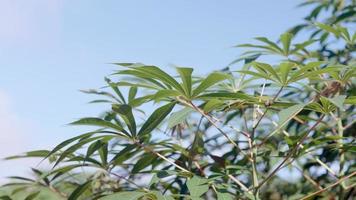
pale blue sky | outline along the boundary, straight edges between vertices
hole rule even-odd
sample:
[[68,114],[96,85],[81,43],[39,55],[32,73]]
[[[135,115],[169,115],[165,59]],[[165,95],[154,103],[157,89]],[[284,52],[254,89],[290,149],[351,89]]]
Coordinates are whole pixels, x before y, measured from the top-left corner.
[[[171,64],[193,67],[201,74],[224,67],[241,53],[240,49],[230,48],[236,44],[250,42],[253,37],[264,36],[276,39],[283,31],[301,21],[309,10],[296,8],[299,0],[250,0],[246,1],[240,0],[133,0],[128,1],[116,0],[109,1],[65,0],[0,0],[0,147],[0,157],[28,150],[46,148],[58,143],[62,140],[80,133],[77,128],[64,125],[80,117],[98,114],[100,107],[85,104],[93,98],[79,92],[78,89],[98,88],[104,85],[103,77],[111,73],[115,67],[105,63],[116,62],[140,62],[162,66],[166,69]],[[24,162],[5,163],[0,160],[0,176],[11,175],[27,168],[18,166],[9,168],[12,164],[23,165]]]

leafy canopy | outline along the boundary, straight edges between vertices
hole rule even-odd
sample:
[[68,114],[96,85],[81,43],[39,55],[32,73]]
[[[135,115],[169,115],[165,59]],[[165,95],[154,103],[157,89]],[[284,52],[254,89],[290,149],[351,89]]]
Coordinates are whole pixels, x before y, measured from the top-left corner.
[[[303,23],[280,35],[277,41],[263,37],[256,37],[256,44],[243,44],[235,46],[246,51],[226,68],[200,77],[192,68],[176,67],[176,74],[167,73],[160,67],[138,63],[114,63],[118,67],[116,72],[105,79],[106,87],[101,90],[88,90],[82,91],[100,97],[90,103],[102,103],[105,112],[99,116],[82,118],[69,124],[95,127],[91,131],[65,140],[52,149],[27,152],[7,159],[35,157],[52,162],[52,168],[44,170],[33,168],[33,178],[12,176],[10,181],[1,188],[0,199],[78,199],[127,200],[150,199],[164,200],[183,199],[216,199],[220,200],[245,199],[314,199],[319,197],[333,199],[352,199],[355,195],[354,189],[355,175],[355,144],[356,64],[355,60],[356,38],[354,27],[356,19],[356,1],[346,0],[306,1],[300,6],[311,6],[312,10]],[[265,63],[264,55],[278,56],[280,63]],[[307,41],[296,41],[297,34],[311,35]],[[289,174],[297,174],[296,180],[290,180]]]

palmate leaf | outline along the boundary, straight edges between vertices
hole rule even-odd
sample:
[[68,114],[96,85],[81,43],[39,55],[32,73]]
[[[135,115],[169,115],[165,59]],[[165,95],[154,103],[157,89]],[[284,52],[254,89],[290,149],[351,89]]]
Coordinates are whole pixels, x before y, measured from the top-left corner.
[[166,85],[175,89],[179,91],[184,94],[184,90],[178,82],[171,76],[159,68],[155,66],[143,65],[133,65],[135,64],[127,66],[127,67],[135,71],[139,72],[145,77],[149,78],[153,78],[162,82]]
[[[355,84],[353,67],[356,35],[340,25],[354,25],[355,5],[349,3],[354,1],[315,0],[307,3],[314,6],[303,24],[297,26],[291,31],[281,35],[278,42],[262,37],[256,38],[258,44],[239,45],[251,49],[243,54],[248,56],[236,60],[246,60],[239,77],[235,77],[234,71],[227,69],[200,77],[192,76],[192,68],[177,67],[178,76],[172,75],[157,67],[142,64],[122,63],[125,68],[112,76],[120,75],[118,82],[106,79],[109,92],[102,90],[88,92],[107,97],[93,101],[109,103],[111,109],[102,117],[76,122],[82,125],[91,125],[101,129],[89,134],[84,134],[60,143],[51,151],[28,152],[12,158],[31,157],[50,157],[50,161],[57,161],[55,168],[47,172],[36,171],[33,178],[13,176],[18,183],[9,186],[16,187],[16,193],[0,192],[0,196],[23,200],[28,196],[37,196],[33,199],[54,199],[44,197],[42,188],[56,190],[72,199],[116,199],[141,200],[146,199],[159,200],[216,198],[220,200],[245,199],[269,199],[275,196],[288,199],[301,199],[303,195],[317,191],[317,187],[334,180],[325,173],[313,173],[309,159],[317,156],[328,165],[343,165],[343,170],[337,171],[335,177],[343,177],[342,173],[347,174],[354,169],[352,154],[355,150],[353,131],[355,127],[354,114],[356,102],[354,88]],[[262,182],[276,166],[279,159],[287,159],[282,168],[293,167],[296,163],[301,170],[300,182],[289,181],[285,183],[280,176],[273,176],[273,181],[267,182],[257,189],[253,185],[253,163],[250,159],[254,160],[258,168],[257,173]],[[176,138],[149,137],[165,121],[170,129],[184,121]],[[354,180],[344,181],[345,186],[329,188],[325,194],[334,198],[351,194],[348,189]],[[194,110],[174,100],[192,102],[219,123],[213,124],[197,113],[191,114]],[[151,109],[149,103],[160,103],[159,108],[143,118],[139,127],[134,117],[133,110],[144,113],[144,109]],[[262,54],[280,55],[285,61],[273,64],[254,61]],[[231,149],[229,142],[217,134],[216,128],[223,130],[229,135],[234,135],[237,143],[243,150]],[[254,135],[250,131],[258,107],[266,109],[267,114],[260,115],[262,122]],[[312,28],[311,40],[293,44],[293,35]],[[331,95],[318,95],[324,88],[329,89],[330,83],[340,83],[340,89]],[[237,178],[252,192],[242,192],[238,184],[225,175],[235,173]],[[97,171],[107,173],[110,180],[115,182],[113,187],[103,179],[97,181]],[[258,148],[254,156],[247,155],[252,148],[246,139],[254,139]],[[98,191],[85,183],[92,180],[104,183]],[[287,136],[275,135],[274,139],[267,142],[263,140],[284,129],[288,130]],[[313,26],[314,20],[329,23],[322,27]],[[321,114],[334,115],[325,117],[321,123],[314,126]],[[284,89],[277,99],[274,95],[275,87]],[[299,143],[303,145],[294,152],[288,152]],[[174,108],[174,104],[184,106],[172,114]],[[149,153],[136,142],[150,148],[153,152]],[[246,132],[244,136],[236,135],[236,129]],[[179,172],[178,165],[192,172]],[[151,183],[144,177],[154,174]],[[315,184],[306,178],[309,173]],[[305,141],[299,141],[304,135],[308,136]],[[262,94],[261,87],[263,80],[265,86]],[[160,159],[155,156],[155,152],[161,154]],[[165,171],[175,165],[175,170]],[[209,175],[209,179],[197,175]],[[308,47],[314,44],[311,52]],[[209,190],[210,183],[214,186]],[[37,195],[32,193],[42,191]]]
[[296,68],[296,64],[294,63],[288,62],[284,62],[279,65],[279,70],[280,74],[281,84],[284,86],[288,85],[289,81],[288,78],[291,71],[295,66]]
[[286,57],[292,54],[298,54],[300,50],[305,50],[305,47],[313,43],[311,40],[309,40],[305,42],[293,45],[296,47],[293,49],[291,48],[292,44],[293,34],[289,32],[288,32],[281,34],[279,38],[281,45],[281,47],[279,44],[272,41],[264,37],[258,37],[254,39],[264,44],[261,45],[249,44],[236,45],[238,46],[236,47],[244,47],[251,48],[254,50],[245,52],[245,54],[271,54],[280,55]]
[[[153,77],[145,72],[134,70],[129,69],[127,70],[121,70],[113,74],[114,75],[129,75],[139,79],[140,80],[144,80],[144,83],[147,82],[151,84],[152,84],[152,86],[146,85],[141,85],[146,87],[144,88],[160,89],[171,89],[171,87],[158,81]],[[118,85],[124,85],[135,86],[139,86],[138,84],[134,84],[126,82],[119,82]]]
[[100,139],[105,140],[109,140],[115,138],[115,136],[111,135],[105,135],[103,136],[98,136],[81,140],[77,143],[71,146],[62,152],[59,157],[56,161],[53,167],[53,168],[57,166],[60,162],[69,156],[80,148],[84,145],[88,144],[89,143]]
[[265,78],[266,77],[271,77],[271,80],[273,80],[277,82],[281,82],[280,76],[278,75],[276,70],[270,65],[265,63],[257,62],[253,62],[251,63],[252,67],[253,67],[261,73],[259,74],[263,74]]
[[49,152],[43,160],[44,160],[49,157],[56,153],[63,148],[68,145],[77,140],[80,140],[88,138],[95,134],[100,133],[100,131],[93,131],[95,132],[91,132],[83,134],[80,135],[66,140],[62,142],[59,144]]
[[303,66],[299,66],[298,69],[292,72],[291,73],[290,77],[288,81],[289,82],[295,82],[308,77],[310,72],[312,72],[321,69],[321,65],[326,64],[326,62],[324,61],[317,61],[315,62],[310,62]]

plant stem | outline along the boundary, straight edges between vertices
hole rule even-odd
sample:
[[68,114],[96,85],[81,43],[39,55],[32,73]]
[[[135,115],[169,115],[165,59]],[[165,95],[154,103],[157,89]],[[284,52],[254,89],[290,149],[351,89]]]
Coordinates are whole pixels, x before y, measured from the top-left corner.
[[[251,133],[251,137],[249,141],[251,160],[252,158],[252,177],[254,193],[254,198],[257,199],[258,199],[259,193],[259,186],[257,166],[256,157],[257,157],[258,149],[256,145],[255,137],[255,133],[257,128],[262,120],[266,115],[270,107],[268,105],[266,109],[256,123],[253,124],[252,132]],[[283,89],[283,85],[278,91],[273,98],[271,103],[273,104],[273,103],[278,97],[282,91]],[[258,116],[257,114],[259,109],[259,107],[257,107],[255,111],[254,109],[254,113]],[[262,96],[264,91],[265,85],[264,83],[261,94],[261,98]]]
[[[345,160],[345,156],[344,152],[342,148],[343,148],[343,133],[344,129],[342,124],[342,120],[341,117],[339,117],[337,122],[338,126],[338,134],[340,138],[338,141],[339,145],[339,154],[340,158],[339,163],[339,177],[343,177],[344,175],[344,171],[343,171]],[[339,192],[339,199],[343,199],[344,197],[344,187],[345,187],[343,183],[340,185]]]
[[245,185],[233,176],[231,174],[227,176],[229,177],[229,178],[242,188],[242,190],[247,192],[251,194],[251,193]]
[[146,146],[137,141],[134,141],[134,144],[138,145],[139,147],[143,148],[144,151],[151,153],[157,156],[171,164],[177,168],[183,171],[184,172],[186,172],[190,173],[190,171],[178,165],[166,157],[159,153],[155,151],[149,147]]
[[302,200],[310,199],[310,197],[312,197],[321,193],[335,186],[336,186],[341,183],[347,179],[352,177],[356,175],[356,172],[353,172],[353,173],[346,176],[342,178],[341,178],[336,182],[324,188],[323,189],[313,193],[306,196],[301,199]]
[[[238,144],[231,139],[215,122],[212,117],[207,114],[202,110],[198,107],[196,106],[191,102],[187,102],[180,100],[181,103],[188,106],[192,108],[198,112],[208,120],[223,136],[237,149],[241,151],[240,152],[250,160],[250,157],[246,155],[238,145]],[[243,133],[245,132],[237,130],[242,133],[248,138],[249,138],[249,136],[244,134],[246,134],[247,133]],[[229,128],[233,128],[234,127],[231,127]],[[236,129],[232,129],[234,130]]]
[[119,178],[124,180],[129,183],[135,186],[140,189],[144,190],[145,191],[149,191],[148,189],[137,184],[133,181],[132,181],[129,179],[125,177],[120,175],[113,172],[108,172],[111,174]]
[[293,149],[291,149],[284,159],[269,175],[259,184],[257,188],[260,188],[264,184],[278,172],[283,166],[292,156],[299,148],[307,137],[311,131],[313,131],[320,122],[321,124],[321,122],[324,117],[324,115],[322,115],[318,120],[303,136],[298,142]]

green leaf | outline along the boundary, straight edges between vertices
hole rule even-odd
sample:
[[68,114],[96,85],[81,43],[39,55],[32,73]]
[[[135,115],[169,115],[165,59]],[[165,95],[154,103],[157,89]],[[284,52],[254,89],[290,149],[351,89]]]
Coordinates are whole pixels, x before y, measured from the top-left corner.
[[281,79],[281,82],[284,86],[288,84],[288,77],[291,70],[295,65],[295,63],[286,62],[281,64],[280,63],[279,70],[280,68],[281,77],[280,75]]
[[216,99],[212,99],[208,101],[207,102],[204,106],[203,109],[205,112],[210,112],[219,107],[220,106],[224,105],[224,101]]
[[37,191],[35,192],[34,192],[28,195],[24,200],[32,200],[36,198],[37,196],[38,198],[38,194],[39,195],[41,191]]
[[103,119],[91,117],[87,117],[89,118],[83,118],[78,120],[71,123],[69,124],[74,125],[83,125],[96,126],[104,128],[110,128],[119,131],[119,134],[123,134],[122,133],[128,136],[130,136],[123,128],[123,127],[117,124],[114,124],[108,121],[103,120]]
[[236,72],[238,72],[244,74],[250,75],[254,78],[259,78],[263,79],[270,80],[274,81],[274,79],[270,79],[272,78],[266,74],[256,72],[252,71],[240,70]]
[[316,27],[317,26],[325,31],[333,34],[337,37],[339,37],[340,33],[339,31],[331,26],[321,23],[316,23]]
[[81,140],[77,143],[71,146],[62,153],[60,155],[53,167],[53,168],[58,165],[61,161],[83,146],[84,145],[93,141],[100,139],[104,139],[104,137],[114,138],[112,137],[114,136],[98,136],[96,137],[89,138],[82,140]]
[[278,125],[274,131],[269,134],[266,138],[266,139],[269,138],[279,131],[293,118],[301,111],[303,110],[306,105],[307,104],[297,104],[292,106],[291,106],[283,110],[278,113],[279,119]]
[[196,176],[193,176],[192,178],[188,180],[186,184],[189,190],[191,196],[194,197],[199,197],[201,196],[208,191],[209,188],[208,181],[207,179]]
[[207,78],[203,79],[203,80],[198,87],[194,89],[193,93],[193,97],[194,97],[205,91],[205,90],[209,88],[217,83],[227,79],[230,78],[230,75],[218,72],[214,72],[214,73],[209,74]]
[[216,193],[217,195],[217,200],[234,200],[234,196],[227,192],[222,193],[224,192],[218,192]]
[[88,132],[90,133],[86,133],[69,139],[64,141],[57,145],[54,149],[50,151],[46,157],[44,159],[48,158],[49,157],[55,153],[69,144],[79,139],[86,138],[87,138],[99,132]]
[[137,92],[137,88],[138,87],[134,86],[130,88],[129,92],[128,101],[131,102],[136,96]]
[[164,98],[171,97],[176,97],[181,95],[181,93],[175,90],[167,89],[161,89],[163,90],[159,90],[156,94],[155,93],[152,99],[154,99],[156,102]]
[[156,191],[152,191],[151,194],[153,194],[156,198],[156,200],[174,200],[174,198],[170,196],[165,196],[160,193],[162,192]]
[[145,195],[145,193],[143,192],[133,191],[135,192],[122,192],[116,193],[103,197],[99,198],[99,200],[137,200],[141,197]]
[[252,65],[254,68],[258,70],[262,75],[263,72],[264,76],[273,77],[275,81],[279,82],[281,81],[279,76],[276,71],[275,71],[271,65],[264,63],[257,62],[253,62]]
[[152,163],[156,158],[156,156],[150,153],[145,153],[147,154],[143,154],[140,158],[135,164],[131,172],[135,174],[136,173],[140,172],[143,169],[147,167],[152,164]]
[[283,52],[283,50],[275,43],[271,41],[265,37],[256,37],[255,39],[264,43],[268,45],[268,46],[271,50],[273,52],[282,54]]
[[63,175],[68,175],[65,173],[69,172],[74,169],[79,168],[81,168],[86,165],[84,164],[72,164],[74,165],[69,165],[57,168],[56,169],[51,171],[48,173],[43,175],[43,177],[47,177],[51,175],[55,175],[51,178],[51,182],[52,181]]
[[320,65],[325,64],[325,61],[318,61],[314,62],[310,62],[308,63],[304,66],[300,66],[300,68],[290,75],[289,82],[294,82],[308,77],[308,73],[310,73],[312,71],[317,71],[314,69],[320,69]]
[[186,68],[178,67],[177,70],[180,75],[181,78],[183,83],[183,88],[185,92],[186,95],[185,96],[189,98],[190,98],[192,90],[192,75],[193,69],[191,68]]
[[112,82],[111,81],[109,78],[105,78],[105,80],[107,83],[114,91],[119,97],[122,102],[122,103],[126,103],[125,99],[121,92],[117,86],[118,85]]
[[157,175],[158,174],[154,173],[148,185],[149,188],[152,188],[150,187],[156,184],[159,183],[160,179]]
[[[128,70],[121,70],[114,74],[129,75],[134,76],[134,77],[139,79],[140,81],[145,83],[146,81],[154,85],[150,86],[146,85],[147,88],[157,89],[159,88],[166,89],[167,87],[159,81],[155,80],[153,76],[152,75],[147,73],[148,72],[139,71],[132,69]],[[139,83],[130,84],[126,82],[119,82],[118,85],[136,86],[140,86],[142,87],[143,85]]]
[[179,111],[172,113],[168,120],[168,128],[172,128],[177,125],[183,123],[187,118],[194,110],[192,108],[188,107],[186,107]]
[[194,141],[193,141],[190,151],[190,155],[193,157],[198,154],[203,154],[205,150],[204,148],[204,144],[203,133],[199,131],[195,133]]
[[46,157],[49,153],[51,151],[45,150],[39,150],[35,151],[32,151],[26,152],[21,155],[12,156],[4,158],[7,160],[22,158],[39,157]]
[[305,104],[296,104],[296,105],[289,107],[279,112],[279,119],[278,126],[281,127],[282,127],[286,124],[293,118],[301,111],[302,111],[305,106]]
[[142,126],[138,134],[138,135],[142,135],[141,136],[151,132],[153,130],[160,124],[171,111],[174,107],[176,103],[177,102],[171,102],[161,107],[154,111],[151,115]]
[[209,93],[198,96],[199,99],[217,99],[217,98],[225,100],[234,100],[251,101],[256,101],[256,98],[242,92],[235,92],[237,93],[229,92],[217,92],[215,93]]
[[117,153],[115,155],[110,162],[111,163],[114,165],[121,165],[124,161],[129,159],[133,157],[133,156],[137,151],[132,152],[137,146],[133,144],[128,144],[128,145]]
[[347,100],[346,98],[344,103],[347,104],[356,105],[356,96],[352,96],[348,97]]
[[103,142],[103,145],[98,150],[101,161],[101,166],[106,166],[107,162],[108,154],[108,144],[107,142]]
[[146,74],[146,76],[150,77],[155,78],[161,81],[167,85],[174,88],[179,91],[183,93],[184,93],[184,91],[180,84],[172,77],[170,75],[163,71],[159,68],[155,66],[140,66],[138,67],[131,67],[131,68],[142,72]]
[[91,187],[91,185],[92,181],[90,180],[79,186],[72,192],[68,198],[68,200],[76,200]]
[[113,104],[115,105],[112,105],[112,110],[116,112],[120,115],[127,125],[133,137],[134,136],[136,135],[136,124],[132,111],[132,107],[129,105],[122,104],[124,105]]
[[87,150],[86,157],[87,158],[88,158],[96,151],[101,148],[104,144],[101,140],[96,140],[98,141],[94,142],[90,145],[89,146]]
[[345,110],[344,108],[344,104],[346,97],[346,95],[338,95],[340,96],[336,96],[332,98],[328,98],[329,102],[330,101],[341,110],[343,111]]
[[290,48],[291,42],[292,37],[293,39],[293,34],[287,32],[287,33],[282,34],[280,37],[281,43],[282,41],[284,55],[287,55],[285,56],[289,55]]

